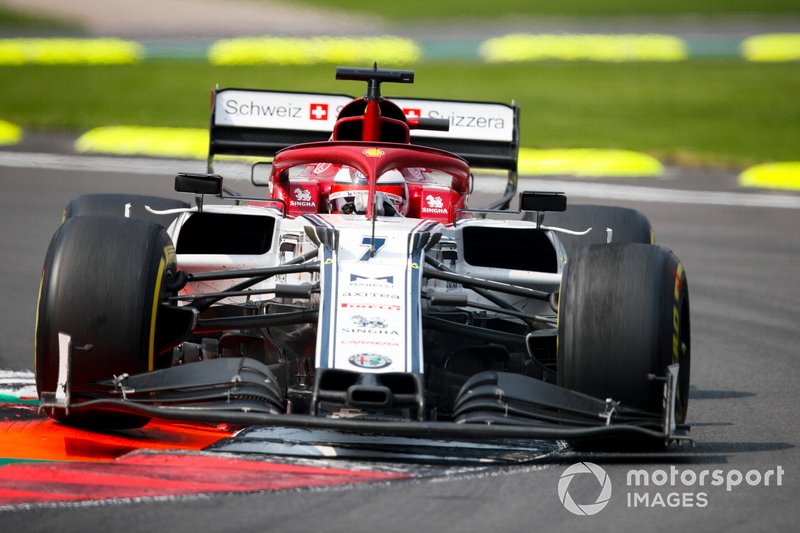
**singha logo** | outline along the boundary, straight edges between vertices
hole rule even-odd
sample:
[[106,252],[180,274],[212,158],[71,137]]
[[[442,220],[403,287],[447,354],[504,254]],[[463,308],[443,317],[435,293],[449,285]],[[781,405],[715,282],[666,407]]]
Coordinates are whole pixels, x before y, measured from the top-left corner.
[[307,202],[311,200],[311,195],[310,191],[298,188],[294,189],[294,195],[296,196],[296,200],[302,202]]
[[358,327],[363,328],[379,328],[383,329],[387,327],[387,324],[385,320],[377,317],[369,318],[365,317],[361,315],[355,315],[352,319],[353,323]]
[[439,196],[434,196],[429,194],[426,198],[426,201],[428,205],[428,208],[435,209],[441,209],[443,206],[443,199]]

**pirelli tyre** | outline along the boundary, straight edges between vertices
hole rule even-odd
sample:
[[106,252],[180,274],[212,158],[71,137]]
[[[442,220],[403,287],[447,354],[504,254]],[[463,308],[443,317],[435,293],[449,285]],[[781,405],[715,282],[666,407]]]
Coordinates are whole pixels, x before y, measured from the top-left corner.
[[559,305],[558,336],[558,385],[602,399],[610,398],[625,405],[656,413],[663,413],[664,380],[649,379],[648,374],[665,378],[669,364],[680,364],[676,403],[676,422],[681,423],[685,421],[688,405],[690,366],[690,313],[687,280],[682,264],[670,250],[658,246],[635,243],[595,245],[578,249],[568,261],[562,280]]
[[155,222],[167,228],[178,214],[157,214],[150,212],[147,208],[157,211],[164,211],[176,209],[188,208],[189,204],[181,200],[152,196],[142,195],[109,193],[111,194],[90,194],[78,196],[72,199],[66,207],[63,214],[62,222],[77,216],[108,216],[125,217]]
[[632,209],[614,206],[583,204],[569,205],[566,211],[547,213],[545,220],[545,225],[563,228],[575,231],[582,232],[591,227],[591,231],[584,235],[573,235],[559,232],[558,237],[564,246],[569,257],[579,248],[595,244],[609,243],[609,234],[612,243],[635,243],[654,244],[654,232],[648,219],[639,211]]
[[[35,366],[38,395],[56,390],[62,353],[59,349],[59,333],[69,334],[73,347],[70,374],[71,403],[97,398],[96,389],[91,383],[127,373],[134,374],[165,366],[158,352],[156,329],[160,302],[164,296],[165,287],[176,270],[176,258],[173,245],[163,226],[152,222],[118,217],[79,216],[67,219],[52,238],[43,267],[37,311],[35,338]],[[50,417],[72,425],[104,429],[139,427],[148,422],[146,418],[97,411],[48,409]]]

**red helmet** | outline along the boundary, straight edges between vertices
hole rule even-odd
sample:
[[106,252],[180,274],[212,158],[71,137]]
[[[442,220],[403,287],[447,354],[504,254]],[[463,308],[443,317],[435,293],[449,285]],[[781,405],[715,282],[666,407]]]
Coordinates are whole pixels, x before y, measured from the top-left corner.
[[[337,173],[334,180],[328,200],[330,213],[353,214],[365,214],[368,201],[369,187],[366,176],[355,168],[343,165]],[[377,210],[379,215],[405,215],[406,192],[405,181],[400,172],[396,170],[391,170],[381,175],[376,184]]]

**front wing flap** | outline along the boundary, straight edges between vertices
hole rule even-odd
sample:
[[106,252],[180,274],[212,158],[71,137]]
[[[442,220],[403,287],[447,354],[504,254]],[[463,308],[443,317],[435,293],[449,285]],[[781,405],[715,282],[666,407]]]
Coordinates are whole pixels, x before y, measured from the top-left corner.
[[[342,418],[283,413],[280,390],[274,374],[265,364],[246,358],[224,358],[191,363],[163,370],[131,376],[124,375],[95,384],[91,395],[66,394],[68,401],[53,399],[54,395],[42,394],[41,409],[59,408],[71,411],[98,410],[180,421],[257,426],[336,430],[406,437],[461,439],[550,439],[575,441],[605,437],[642,437],[667,441],[688,439],[687,428],[674,425],[675,380],[678,372],[670,371],[665,382],[665,413],[650,413],[623,406],[611,399],[601,400],[528,377],[500,372],[483,372],[468,380],[457,397],[453,421],[416,421],[379,418]],[[98,398],[74,402],[78,396]]]

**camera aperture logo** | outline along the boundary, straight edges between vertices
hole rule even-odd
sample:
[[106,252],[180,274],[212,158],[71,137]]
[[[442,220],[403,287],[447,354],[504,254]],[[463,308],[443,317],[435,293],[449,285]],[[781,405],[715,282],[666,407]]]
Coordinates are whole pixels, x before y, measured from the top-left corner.
[[[627,508],[705,508],[710,505],[712,489],[718,488],[729,494],[740,486],[745,485],[752,487],[779,487],[783,485],[783,476],[785,471],[781,465],[764,471],[756,469],[744,471],[737,469],[703,469],[698,471],[690,469],[679,469],[673,465],[666,469],[629,469],[625,478],[625,484],[622,488]],[[561,503],[571,513],[581,516],[590,516],[598,513],[606,507],[611,499],[612,489],[610,477],[602,467],[590,462],[580,462],[572,465],[565,469],[560,478],[558,485],[558,495]],[[573,492],[580,492],[584,499],[593,493],[591,487],[595,485],[591,480],[592,475],[599,486],[595,502],[576,502],[569,490],[574,476],[590,474],[589,485],[582,481],[578,490],[573,485]]]
[[[567,510],[576,515],[583,516],[590,516],[598,513],[605,508],[611,498],[612,490],[611,481],[605,470],[596,464],[589,462],[582,462],[571,465],[562,473],[558,486],[558,495],[561,502]],[[580,474],[590,474],[594,476],[601,487],[598,495],[594,503],[589,503],[579,504],[574,501],[568,490],[571,482],[575,476]]]

